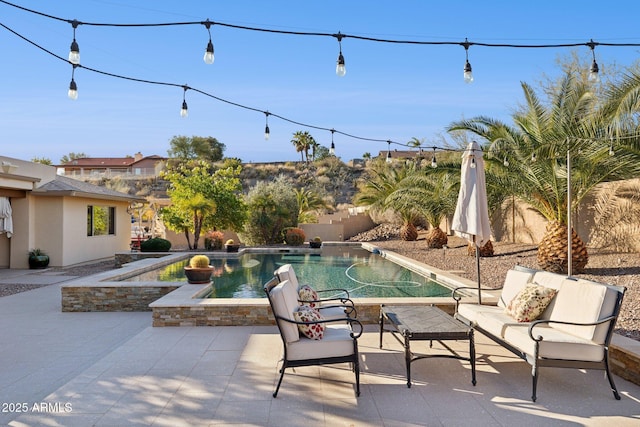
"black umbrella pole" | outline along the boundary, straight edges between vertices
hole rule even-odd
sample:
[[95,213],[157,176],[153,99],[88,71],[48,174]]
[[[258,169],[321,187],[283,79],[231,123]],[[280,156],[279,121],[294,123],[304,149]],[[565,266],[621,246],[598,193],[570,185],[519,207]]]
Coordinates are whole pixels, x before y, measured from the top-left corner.
[[[481,290],[480,269],[480,253],[479,248],[477,244],[475,244],[476,265],[477,275],[478,297],[478,301],[480,305],[482,304],[481,299]],[[475,236],[474,238],[474,244],[475,242]]]

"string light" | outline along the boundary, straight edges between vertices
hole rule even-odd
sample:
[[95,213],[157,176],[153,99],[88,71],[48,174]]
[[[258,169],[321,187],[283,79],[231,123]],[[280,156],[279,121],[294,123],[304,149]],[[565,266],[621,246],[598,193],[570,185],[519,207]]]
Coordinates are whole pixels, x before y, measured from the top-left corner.
[[[367,41],[400,44],[425,45],[462,45],[465,49],[466,60],[464,69],[465,81],[473,81],[471,66],[468,60],[468,48],[472,45],[491,47],[534,48],[551,48],[587,46],[592,49],[593,61],[589,75],[598,78],[599,68],[595,59],[595,46],[640,46],[640,43],[599,43],[592,40],[586,43],[547,44],[542,45],[504,44],[469,42],[466,37],[464,42],[444,41],[394,40],[368,37],[355,35],[309,32],[286,31],[236,25],[209,21],[164,23],[140,24],[91,23],[65,19],[49,15],[1,0],[0,3],[52,19],[66,22],[72,25],[74,32],[68,61],[74,65],[74,71],[76,66],[80,67],[79,48],[75,36],[75,30],[78,25],[86,25],[120,27],[143,27],[156,26],[161,27],[177,25],[205,25],[208,31],[211,49],[207,46],[205,53],[205,58],[210,50],[213,55],[213,45],[211,41],[210,26],[215,24],[235,29],[305,36],[330,36],[338,39],[340,49],[336,69],[337,75],[340,65],[344,65],[344,57],[341,50],[341,38],[348,37]],[[190,89],[220,101],[239,107],[254,111],[264,112],[263,111],[223,99],[196,89],[172,83],[157,82],[118,75],[94,69],[83,67],[87,70],[113,77],[144,83],[183,87],[185,92]],[[4,28],[31,44],[59,59],[64,59],[45,49],[0,23],[0,27]],[[325,128],[298,122],[278,115],[271,114],[285,121],[302,126],[316,129],[329,130]],[[334,131],[349,137],[367,141],[384,142],[380,139],[362,137],[335,130]],[[77,86],[74,80],[74,74],[72,71],[72,79],[69,89],[69,96],[73,95],[77,98]],[[186,101],[183,96],[183,107],[181,111],[181,116],[186,116],[188,112]],[[390,147],[391,140],[387,140],[389,147],[387,155],[387,161],[391,162]],[[505,157],[505,167],[509,163]],[[407,145],[398,143],[393,142],[399,145]],[[611,146],[610,153],[614,150]]]
[[345,62],[344,57],[341,50],[341,41],[344,36],[339,32],[338,33],[338,34],[334,36],[336,37],[339,43],[339,55],[337,60],[336,71],[336,75],[340,77],[344,77],[346,73]]
[[531,159],[532,164],[534,162],[536,162],[537,156],[536,158],[536,153],[534,152],[532,152]]
[[203,24],[206,28],[208,32],[209,36],[209,40],[207,45],[203,59],[206,64],[213,64],[214,60],[214,49],[211,37],[210,28],[212,24],[209,20],[208,18],[207,20],[203,22]]
[[463,45],[465,49],[465,53],[466,61],[465,63],[463,75],[465,83],[469,84],[473,82],[474,78],[472,73],[472,69],[471,65],[468,60],[468,50],[470,46],[471,44],[473,44],[468,42],[467,38],[465,38],[465,42],[461,44]]
[[335,155],[335,150],[334,137],[335,129],[331,129],[331,145],[329,151],[329,152],[331,155]]
[[72,20],[71,24],[73,28],[73,40],[71,44],[68,59],[72,64],[77,65],[80,63],[80,53],[79,46],[77,42],[75,37],[76,29],[79,24],[78,20]]
[[75,70],[77,66],[76,64],[72,64],[72,76],[68,92],[68,97],[73,100],[77,100],[78,96],[78,94],[77,85],[74,79],[74,76]]
[[391,163],[392,161],[390,148],[391,144],[391,141],[387,141],[388,145],[388,149],[386,159],[386,163]]
[[270,114],[267,110],[265,113],[265,118],[266,122],[264,136],[265,140],[269,140],[270,136],[270,130],[268,124],[268,118]]
[[433,147],[433,155],[431,163],[431,167],[433,168],[437,168],[438,164],[437,166],[436,151],[436,147]]
[[505,155],[503,162],[503,164],[505,167],[509,167],[509,162],[506,156]]
[[189,88],[187,85],[184,85],[183,88],[184,89],[183,96],[183,101],[182,106],[180,112],[180,116],[183,117],[183,118],[188,116],[188,107],[186,101],[186,93]]
[[599,44],[595,42],[591,39],[587,44],[591,49],[593,58],[593,62],[592,63],[589,71],[588,80],[591,82],[599,82],[599,68],[595,58],[595,46]]

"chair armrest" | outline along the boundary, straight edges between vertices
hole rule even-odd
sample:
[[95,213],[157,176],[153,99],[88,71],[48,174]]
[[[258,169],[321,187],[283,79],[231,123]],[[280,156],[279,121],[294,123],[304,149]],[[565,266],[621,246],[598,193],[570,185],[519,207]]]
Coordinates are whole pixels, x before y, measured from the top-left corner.
[[354,305],[346,304],[333,304],[331,305],[324,305],[318,308],[320,309],[320,310],[328,308],[333,308],[337,307],[339,308],[343,308],[347,316],[351,318],[356,318],[357,316],[357,311]]
[[342,293],[346,295],[346,299],[350,299],[350,294],[348,290],[340,288],[332,288],[334,289],[330,289],[316,290],[317,294],[333,292],[334,293]]
[[[297,321],[280,316],[276,315],[275,318],[281,320],[294,324],[299,325],[321,324],[336,323],[342,323],[346,322],[350,324],[351,329],[352,329],[350,334],[353,339],[357,339],[362,335],[363,331],[363,325],[359,320],[352,318],[347,317],[343,318],[327,319],[312,321],[305,322]],[[353,330],[353,325],[357,325],[357,330]]]
[[[467,289],[474,290],[478,290],[478,287],[472,287],[468,286],[466,287],[462,286],[464,287],[458,287],[453,289],[451,296],[455,300],[456,304],[455,310],[457,313],[459,304],[462,298],[462,295],[457,291]],[[480,291],[485,291],[483,290],[490,291],[499,290],[503,288],[504,287],[499,287],[497,288],[480,288]]]
[[354,304],[352,300],[347,298],[339,297],[337,298],[329,298],[313,300],[302,300],[298,299],[299,304],[306,303],[323,303],[335,301],[340,302],[340,304],[345,305],[349,305],[354,306]]
[[535,341],[542,341],[544,337],[540,336],[534,337],[533,333],[533,329],[537,326],[543,324],[548,324],[552,323],[579,326],[593,326],[601,324],[608,322],[617,318],[617,316],[609,316],[596,322],[583,323],[579,322],[558,321],[554,320],[545,319],[533,321],[530,325],[528,329],[528,333],[531,339]]

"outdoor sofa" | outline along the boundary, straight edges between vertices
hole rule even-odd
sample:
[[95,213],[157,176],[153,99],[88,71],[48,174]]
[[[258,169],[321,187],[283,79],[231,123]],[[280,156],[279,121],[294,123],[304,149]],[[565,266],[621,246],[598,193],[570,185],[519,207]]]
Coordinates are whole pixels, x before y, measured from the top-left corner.
[[[540,367],[557,367],[604,370],[615,398],[621,399],[609,369],[609,347],[626,288],[542,271],[538,271],[517,266],[507,273],[497,305],[482,305],[462,302],[464,288],[455,289],[452,294],[456,302],[455,317],[477,330],[528,362],[532,367],[532,400],[536,401],[537,381]],[[536,309],[544,311],[540,314],[535,313]]]

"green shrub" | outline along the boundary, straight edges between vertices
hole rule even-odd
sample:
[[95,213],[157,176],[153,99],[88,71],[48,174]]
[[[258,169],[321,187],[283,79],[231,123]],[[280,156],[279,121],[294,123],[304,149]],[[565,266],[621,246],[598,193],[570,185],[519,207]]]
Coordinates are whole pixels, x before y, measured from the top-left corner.
[[301,246],[304,242],[306,237],[303,230],[299,228],[289,228],[285,230],[285,237],[284,237],[286,245],[296,246]]
[[157,237],[146,240],[140,242],[140,248],[141,252],[168,252],[171,247],[171,241],[161,238]]
[[246,199],[249,210],[249,218],[240,236],[242,241],[250,245],[278,244],[283,242],[284,230],[288,227],[295,227],[298,223],[297,219],[299,208],[294,185],[285,176],[278,176],[275,180],[268,182],[259,182],[249,190]]
[[221,250],[223,245],[223,238],[224,236],[222,232],[218,231],[210,231],[205,234],[204,242],[205,242],[205,250]]

